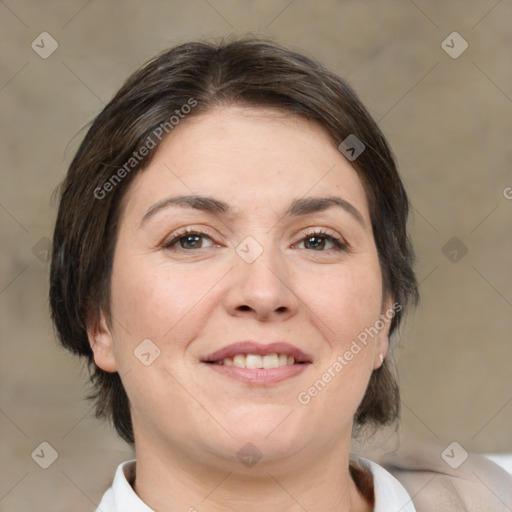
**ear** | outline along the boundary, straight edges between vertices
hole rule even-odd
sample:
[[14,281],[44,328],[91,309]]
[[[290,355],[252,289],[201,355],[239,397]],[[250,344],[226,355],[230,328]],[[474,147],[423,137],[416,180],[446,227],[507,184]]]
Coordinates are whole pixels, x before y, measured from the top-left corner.
[[94,360],[96,365],[103,370],[107,372],[117,372],[117,365],[114,353],[114,338],[110,328],[107,324],[104,314],[101,311],[98,319],[91,321],[88,330],[88,336],[90,345],[94,355]]
[[387,296],[383,301],[378,325],[379,329],[379,333],[376,338],[375,345],[374,370],[382,366],[383,362],[387,355],[389,350],[389,334],[391,322],[397,311],[400,311],[401,307],[396,303],[393,302],[393,297]]

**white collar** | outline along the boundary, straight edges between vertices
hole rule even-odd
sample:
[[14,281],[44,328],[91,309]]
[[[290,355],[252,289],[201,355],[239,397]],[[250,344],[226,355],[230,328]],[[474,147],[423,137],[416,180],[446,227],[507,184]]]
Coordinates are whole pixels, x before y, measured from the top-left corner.
[[367,463],[371,469],[374,481],[374,487],[375,503],[374,512],[416,512],[412,499],[406,490],[398,480],[385,469],[373,461],[359,457],[359,459]]
[[135,459],[120,464],[117,468],[114,478],[112,486],[105,492],[99,505],[95,512],[155,512],[144,503],[134,491],[131,484],[134,480],[135,472]]
[[[140,499],[131,486],[135,473],[135,459],[120,464],[117,468],[112,486],[105,493],[96,512],[155,512]],[[359,458],[370,467],[374,481],[375,505],[374,512],[416,512],[411,498],[403,486],[384,468],[372,461],[363,458]]]

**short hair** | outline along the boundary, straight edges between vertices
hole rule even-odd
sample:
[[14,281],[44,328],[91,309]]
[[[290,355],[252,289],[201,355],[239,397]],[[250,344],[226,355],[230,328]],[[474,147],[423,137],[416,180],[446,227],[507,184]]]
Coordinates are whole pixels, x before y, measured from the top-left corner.
[[[414,257],[406,226],[409,209],[408,199],[387,141],[378,126],[349,85],[314,59],[286,48],[270,40],[247,37],[216,42],[200,41],[182,44],[160,54],[130,76],[113,98],[93,121],[70,165],[60,189],[60,201],[53,238],[49,294],[52,317],[58,338],[64,347],[86,358],[94,392],[88,397],[95,400],[97,417],[110,418],[119,435],[131,445],[135,443],[128,399],[119,374],[106,372],[95,365],[86,327],[103,312],[110,323],[110,286],[114,251],[125,195],[134,177],[149,164],[160,143],[176,124],[172,117],[197,116],[216,107],[237,105],[278,109],[317,123],[329,133],[334,143],[342,148],[348,136],[356,137],[364,150],[354,159],[354,148],[348,156],[365,189],[380,266],[384,292],[400,305],[391,320],[390,336],[399,326],[407,304],[419,300],[418,286],[412,267]],[[382,366],[373,371],[365,395],[354,416],[354,426],[390,424],[398,419],[400,411],[399,390],[391,362],[386,358]],[[147,152],[150,138],[154,147]]]

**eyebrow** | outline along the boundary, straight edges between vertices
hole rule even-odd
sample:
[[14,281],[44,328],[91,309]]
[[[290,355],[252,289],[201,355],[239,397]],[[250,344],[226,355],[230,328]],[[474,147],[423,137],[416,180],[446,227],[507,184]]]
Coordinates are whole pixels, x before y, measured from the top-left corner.
[[[217,215],[232,216],[238,215],[229,204],[223,201],[208,196],[188,195],[180,195],[166,198],[156,203],[150,207],[144,215],[141,222],[141,226],[158,212],[166,208],[173,206],[186,207]],[[324,211],[332,207],[340,207],[354,217],[361,225],[365,226],[365,222],[361,213],[349,202],[339,197],[333,196],[327,197],[311,197],[299,198],[292,201],[285,213],[283,217],[295,217]]]

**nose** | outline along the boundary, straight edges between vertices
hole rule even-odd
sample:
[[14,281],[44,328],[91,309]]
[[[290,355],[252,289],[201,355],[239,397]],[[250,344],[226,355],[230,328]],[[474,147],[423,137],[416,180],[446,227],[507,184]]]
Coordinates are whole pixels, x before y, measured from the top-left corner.
[[265,249],[253,262],[249,263],[235,253],[234,269],[229,273],[230,278],[229,285],[225,300],[225,307],[230,315],[241,317],[251,317],[259,321],[285,320],[296,314],[300,302],[293,288],[294,286],[291,270],[287,264],[284,256],[278,253],[278,249]]

